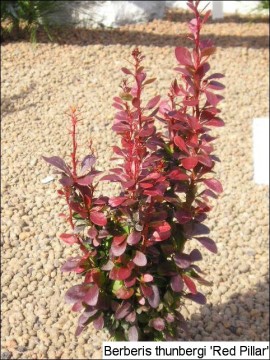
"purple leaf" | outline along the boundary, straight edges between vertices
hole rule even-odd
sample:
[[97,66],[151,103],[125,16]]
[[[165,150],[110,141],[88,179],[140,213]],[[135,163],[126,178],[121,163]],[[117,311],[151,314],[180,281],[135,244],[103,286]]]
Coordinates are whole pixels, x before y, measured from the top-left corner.
[[218,250],[216,245],[214,241],[211,239],[207,237],[195,237],[196,240],[200,242],[203,246],[211,252],[215,253],[216,254]]
[[157,308],[160,302],[160,297],[158,287],[155,285],[151,285],[153,291],[152,295],[147,298],[148,301],[151,307],[156,308]]
[[204,295],[202,293],[198,292],[195,294],[190,293],[186,295],[185,296],[185,297],[199,304],[204,305],[206,304],[206,299]]
[[149,325],[150,326],[157,330],[158,331],[163,331],[165,328],[165,321],[161,318],[160,317],[150,320]]
[[95,227],[91,227],[88,231],[87,233],[90,238],[93,239],[97,237],[98,233],[97,229]]
[[180,275],[175,275],[177,276],[172,276],[171,279],[170,283],[171,287],[174,292],[181,292],[183,290],[184,284],[182,279]]
[[92,184],[93,181],[95,176],[98,174],[94,173],[96,174],[91,174],[91,173],[85,176],[79,177],[76,179],[76,183],[82,186],[87,186],[91,184]]
[[179,224],[183,224],[186,223],[192,219],[191,213],[188,211],[184,209],[180,209],[175,212],[175,216],[179,223]]
[[81,172],[84,173],[89,171],[94,165],[96,161],[96,157],[92,155],[88,155],[82,160],[81,165]]
[[200,251],[196,249],[195,249],[191,251],[190,256],[191,261],[194,262],[202,260],[202,255]]
[[141,232],[134,231],[130,233],[127,239],[127,243],[130,245],[134,245],[138,243],[140,241],[141,237]]
[[95,306],[97,303],[99,295],[99,288],[95,283],[87,292],[82,300],[86,303],[91,306]]
[[65,301],[70,304],[74,304],[75,302],[82,301],[84,297],[88,290],[88,289],[89,288],[84,285],[75,285],[68,290],[65,295]]
[[75,335],[76,337],[80,335],[85,328],[84,326],[77,326],[75,333]]
[[122,67],[121,69],[124,74],[129,75],[133,73],[128,69],[126,67]]
[[136,313],[137,312],[133,311],[131,312],[127,315],[125,319],[127,322],[134,323],[136,319]]
[[111,269],[114,267],[114,263],[110,260],[105,264],[103,265],[101,269],[107,271],[113,270]]
[[84,326],[85,323],[93,316],[98,312],[98,309],[93,309],[94,308],[90,309],[86,309],[80,316],[78,320],[78,325],[80,326]]
[[122,303],[117,309],[115,313],[115,319],[118,320],[119,320],[126,317],[131,311],[131,304],[128,302],[122,302]]
[[124,241],[118,245],[113,242],[112,243],[111,247],[111,251],[114,256],[120,256],[124,253],[126,249],[127,243],[128,242]]
[[61,270],[63,272],[70,272],[77,268],[79,263],[80,263],[81,258],[78,255],[78,257],[71,258],[73,257],[68,258],[66,262],[62,265]]
[[146,265],[147,263],[147,259],[145,255],[141,252],[140,251],[136,251],[135,257],[132,260],[136,265],[142,267]]
[[70,170],[69,168],[64,161],[64,160],[57,156],[47,157],[42,156],[43,159],[50,164],[66,173],[66,174],[71,175],[72,175]]
[[210,81],[208,85],[207,84],[207,88],[209,88],[215,90],[222,90],[226,87],[224,85],[217,81]]
[[178,62],[182,65],[194,66],[193,65],[192,60],[190,52],[187,48],[183,47],[176,47],[175,50],[175,55]]
[[138,331],[136,326],[135,325],[131,327],[130,326],[128,333],[128,337],[129,341],[138,341]]
[[147,104],[145,108],[147,109],[151,109],[155,107],[158,103],[160,100],[160,96],[158,96],[160,95],[156,96],[150,100]]
[[93,321],[93,324],[96,330],[101,330],[104,326],[104,318],[102,313],[100,316]]
[[58,181],[60,182],[62,186],[72,186],[74,182],[73,179],[67,176],[63,175],[61,179]]
[[188,268],[191,264],[191,260],[189,255],[187,254],[181,253],[183,254],[176,254],[174,257],[175,263],[179,268],[183,269]]
[[223,189],[221,184],[217,179],[211,178],[213,179],[206,179],[202,181],[206,184],[204,185],[208,186],[211,189],[217,193],[222,193],[223,191]]

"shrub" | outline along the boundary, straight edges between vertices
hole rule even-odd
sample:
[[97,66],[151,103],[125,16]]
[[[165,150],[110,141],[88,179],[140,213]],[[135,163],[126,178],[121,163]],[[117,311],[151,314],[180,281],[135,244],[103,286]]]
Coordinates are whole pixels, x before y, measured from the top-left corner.
[[[19,0],[12,1],[1,1],[1,31],[3,34],[8,33],[12,33],[16,38],[23,26],[30,35],[30,40],[34,42],[36,41],[36,36],[38,28],[40,27],[44,29],[50,40],[51,36],[49,29],[49,15],[53,13],[59,6],[59,2],[54,0],[50,1],[41,1]],[[8,21],[9,26],[4,27],[2,26],[4,21]]]
[[[58,157],[43,158],[60,172],[62,189],[57,192],[66,199],[69,210],[66,220],[71,224],[72,232],[60,235],[61,240],[70,245],[78,244],[82,252],[81,256],[69,258],[62,268],[63,272],[75,272],[83,278],[83,282],[70,288],[65,295],[66,302],[72,305],[72,311],[81,312],[76,333],[78,336],[92,321],[96,329],[107,328],[115,340],[167,340],[178,339],[182,330],[187,331],[187,325],[181,313],[181,305],[187,298],[201,304],[206,302],[205,296],[197,290],[197,284],[212,285],[202,277],[203,272],[197,264],[202,258],[201,252],[196,248],[189,253],[185,251],[187,241],[192,241],[216,254],[217,248],[214,241],[208,237],[209,228],[203,224],[211,207],[208,198],[215,198],[223,191],[220,182],[212,176],[215,162],[219,160],[213,153],[212,137],[209,133],[211,127],[223,125],[217,106],[223,97],[215,92],[225,88],[218,80],[224,76],[218,73],[207,74],[211,68],[207,60],[216,51],[211,40],[200,40],[200,31],[210,14],[208,10],[202,18],[198,9],[199,1],[189,1],[188,5],[196,16],[189,22],[190,38],[194,45],[193,50],[182,47],[175,48],[175,54],[178,65],[175,69],[180,75],[180,82],[176,79],[172,82],[167,99],[160,101],[160,95],[145,102],[143,94],[145,88],[156,79],[148,79],[143,64],[144,57],[137,48],[132,52],[133,64],[131,69],[121,68],[126,77],[122,82],[120,95],[114,98],[115,117],[113,129],[121,138],[121,146],[113,146],[113,151],[121,163],[102,178],[95,168],[96,159],[92,152],[79,162],[76,155],[77,146],[76,129],[78,118],[76,109],[71,108],[71,132],[73,148],[70,166]],[[120,182],[121,190],[118,196],[110,197],[94,195],[99,181]],[[166,133],[157,131],[154,123],[159,120],[163,122]]]

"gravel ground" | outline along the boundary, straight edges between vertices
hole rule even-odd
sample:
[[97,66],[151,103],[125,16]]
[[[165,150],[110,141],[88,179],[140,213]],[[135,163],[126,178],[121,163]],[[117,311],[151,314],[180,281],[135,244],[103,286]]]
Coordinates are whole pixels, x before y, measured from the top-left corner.
[[[70,312],[69,306],[64,304],[63,297],[68,287],[76,283],[76,277],[61,274],[59,269],[64,260],[77,250],[62,245],[57,237],[66,228],[57,214],[63,210],[55,191],[58,186],[56,181],[45,185],[40,181],[51,174],[49,167],[40,159],[41,155],[68,155],[70,150],[66,128],[68,124],[64,112],[71,103],[79,104],[84,119],[80,127],[82,148],[86,148],[87,139],[91,136],[99,156],[99,167],[105,169],[110,165],[110,147],[115,139],[111,126],[114,112],[111,107],[112,97],[117,93],[121,75],[119,70],[124,64],[135,44],[139,44],[145,55],[150,76],[157,76],[158,80],[152,87],[148,94],[153,95],[159,92],[165,96],[169,85],[174,75],[174,46],[187,43],[182,38],[187,26],[181,21],[186,18],[180,12],[172,12],[166,19],[150,23],[123,27],[118,30],[78,30],[71,33],[69,29],[56,43],[39,42],[35,47],[24,41],[2,44],[2,241],[2,359],[100,359],[102,342],[109,336],[104,332],[96,332],[92,327],[77,339],[74,334],[77,315]],[[236,18],[230,17],[217,24],[209,23],[203,33],[215,39],[218,50],[212,61],[213,71],[225,73],[226,97],[222,107],[226,127],[218,129],[219,138],[216,142],[216,152],[223,162],[215,168],[226,190],[216,204],[208,222],[219,249],[219,255],[212,255],[203,250],[205,271],[214,283],[213,288],[202,288],[209,298],[206,307],[187,302],[182,314],[190,320],[192,340],[226,341],[231,340],[268,340],[268,196],[269,186],[256,185],[253,180],[252,147],[252,118],[268,115],[268,24],[262,19]]]

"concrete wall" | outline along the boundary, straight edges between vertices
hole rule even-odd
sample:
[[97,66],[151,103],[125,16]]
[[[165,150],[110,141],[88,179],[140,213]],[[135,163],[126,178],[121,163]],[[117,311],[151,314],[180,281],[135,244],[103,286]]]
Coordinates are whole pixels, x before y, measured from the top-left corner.
[[[86,27],[91,26],[117,27],[126,24],[151,21],[156,18],[161,18],[164,16],[166,8],[175,8],[188,9],[185,1],[59,1],[60,10],[55,15],[51,17],[52,22],[62,25],[67,24],[73,24]],[[223,7],[223,13],[234,13],[245,14],[254,13],[259,1],[214,1],[216,9]],[[209,1],[203,0],[201,6],[202,9]],[[208,9],[212,9],[213,1],[210,1]]]

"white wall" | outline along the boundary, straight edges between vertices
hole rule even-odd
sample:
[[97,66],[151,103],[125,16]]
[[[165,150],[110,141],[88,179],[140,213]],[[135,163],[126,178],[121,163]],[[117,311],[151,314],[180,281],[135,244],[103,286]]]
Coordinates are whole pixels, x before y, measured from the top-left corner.
[[[235,13],[242,14],[248,14],[252,11],[254,11],[260,2],[261,1],[228,1],[224,0],[226,1],[222,1],[223,5],[223,12],[226,13],[231,14]],[[166,1],[166,6],[171,7],[177,8],[188,9],[187,4],[186,6],[186,1]],[[209,6],[208,8],[212,9],[212,5],[213,1],[208,1],[202,0],[201,3],[201,8],[203,8],[206,4],[210,2]],[[218,2],[220,1],[216,1],[214,2]]]

